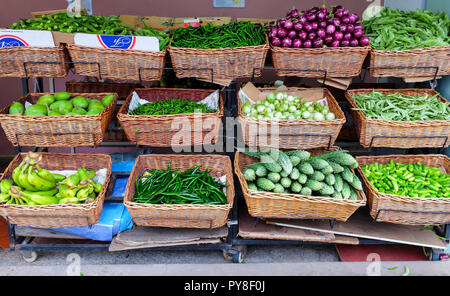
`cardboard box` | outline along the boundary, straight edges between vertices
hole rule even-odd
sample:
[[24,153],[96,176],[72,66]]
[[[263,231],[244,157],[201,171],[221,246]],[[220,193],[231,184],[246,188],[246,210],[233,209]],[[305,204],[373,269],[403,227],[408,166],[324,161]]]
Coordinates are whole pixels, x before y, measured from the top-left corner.
[[179,18],[169,17],[147,16],[123,15],[118,15],[121,23],[132,26],[137,27],[143,27],[144,23],[149,26],[155,29],[163,31],[165,30],[184,27],[185,20],[189,20],[198,19],[201,25],[211,24],[214,25],[221,25],[229,23],[232,21],[232,17],[183,17]]
[[328,105],[324,93],[324,88],[313,88],[302,90],[296,90],[290,89],[283,85],[279,87],[274,90],[267,91],[258,89],[252,82],[248,82],[239,90],[239,94],[242,100],[242,103],[246,103],[247,100],[251,104],[258,102],[256,101],[264,100],[268,94],[275,91],[278,92],[285,92],[289,94],[301,97],[303,101],[312,102],[319,102],[326,103],[323,105]]

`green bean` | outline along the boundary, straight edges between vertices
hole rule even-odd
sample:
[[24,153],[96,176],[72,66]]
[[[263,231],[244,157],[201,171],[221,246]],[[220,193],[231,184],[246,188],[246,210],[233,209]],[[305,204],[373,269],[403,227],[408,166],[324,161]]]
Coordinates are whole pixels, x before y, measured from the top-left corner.
[[446,101],[441,101],[436,95],[432,96],[426,95],[405,95],[399,92],[383,94],[374,90],[370,93],[366,94],[358,94],[352,98],[358,107],[353,110],[360,110],[367,117],[373,119],[378,119],[398,121],[414,121],[437,120],[450,120],[450,103]]

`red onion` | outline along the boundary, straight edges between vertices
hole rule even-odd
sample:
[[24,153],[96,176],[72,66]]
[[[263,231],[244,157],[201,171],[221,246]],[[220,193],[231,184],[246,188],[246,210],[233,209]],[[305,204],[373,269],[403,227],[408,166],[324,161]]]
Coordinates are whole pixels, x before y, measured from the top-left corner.
[[282,38],[286,37],[287,35],[287,31],[285,29],[282,28],[278,29],[277,36],[277,37]]
[[338,31],[345,32],[347,31],[347,25],[343,24],[342,24],[340,25],[339,25],[338,29],[340,30]]
[[277,37],[278,30],[275,28],[273,28],[270,33],[269,36],[273,38],[273,37]]
[[370,38],[366,36],[364,36],[360,38],[359,41],[360,46],[368,46],[370,43]]
[[346,47],[349,46],[350,42],[349,40],[341,40],[340,43],[341,48],[342,47]]
[[346,32],[348,33],[345,33],[343,39],[346,40],[350,40],[352,38],[352,34],[350,32]]
[[334,39],[339,41],[343,39],[344,35],[342,32],[336,31],[335,33],[334,31],[333,37]]
[[282,41],[282,46],[285,47],[291,47],[292,43],[292,40],[289,38],[284,38]]
[[305,24],[307,21],[306,17],[302,15],[298,17],[298,22],[303,23],[301,24]]
[[298,38],[302,40],[308,39],[307,38],[308,34],[304,31],[303,30],[299,32],[298,33]]
[[340,10],[336,10],[336,12],[334,14],[335,17],[339,18],[343,17],[343,12],[341,8]]
[[303,27],[306,32],[309,32],[313,30],[313,28],[311,24],[309,23],[304,24],[304,27]]
[[312,21],[316,20],[316,15],[312,13],[306,15],[307,20],[311,22]]
[[299,22],[295,22],[297,23],[294,23],[294,28],[297,32],[298,31],[302,30],[303,26],[303,24]]
[[322,12],[318,12],[320,13],[317,13],[316,18],[317,16],[317,20],[321,21],[325,19],[326,18],[326,14]]
[[308,34],[308,39],[312,40],[316,38],[317,34],[315,32],[311,32],[309,33]]
[[348,16],[349,22],[349,23],[353,24],[354,23],[358,20],[355,18],[355,14],[351,14]]
[[297,18],[299,17],[299,13],[297,9],[293,9],[290,14],[291,17],[293,18]]
[[314,8],[310,9],[310,12],[312,13],[316,13],[321,10],[320,9],[319,7],[312,7]]
[[332,34],[335,32],[336,28],[334,25],[331,24],[327,26],[326,29],[326,33],[331,35]]
[[312,27],[313,30],[317,30],[318,28],[318,23],[317,22],[313,22],[311,23]]
[[343,15],[345,16],[349,15],[349,13],[348,9],[343,9]]
[[364,25],[360,24],[361,23],[356,23],[354,26],[354,30],[364,30]]
[[273,37],[271,42],[273,46],[281,46],[281,39],[277,37]]
[[320,22],[319,23],[319,27],[322,28],[326,28],[328,24],[327,23],[325,20]]
[[330,45],[332,47],[339,47],[340,46],[340,42],[338,40],[334,40]]
[[341,21],[345,24],[351,23],[350,22],[350,18],[346,16],[345,16],[341,18]]
[[334,5],[332,12],[333,10],[333,14],[334,13],[338,10],[344,9],[343,6],[339,5],[335,6]]
[[346,31],[349,32],[353,32],[354,30],[354,25],[353,24],[350,24],[346,25]]
[[357,22],[359,20],[359,16],[358,15],[353,13],[352,15],[351,13],[349,17],[351,17],[355,19],[355,21],[353,23]]
[[326,7],[321,7],[319,11],[325,14],[326,15],[328,15],[328,11]]
[[319,38],[317,38],[313,40],[313,47],[318,48],[323,47],[323,39]]
[[289,31],[287,36],[292,39],[295,39],[297,36],[297,31],[293,30],[291,30]]
[[332,18],[331,20],[331,24],[332,24],[337,27],[338,26],[341,24],[341,20],[337,18]]
[[287,30],[291,30],[289,29],[293,28],[293,22],[289,20],[287,20],[284,24],[284,28]]
[[325,44],[328,45],[332,43],[333,41],[333,37],[330,35],[326,35],[324,39]]
[[359,38],[363,36],[364,34],[363,30],[358,29],[358,30],[355,29],[353,33],[353,35],[355,38]]
[[296,48],[300,48],[302,45],[302,41],[298,39],[294,39],[292,43],[292,47]]
[[360,45],[359,44],[358,39],[354,38],[350,40],[350,44],[352,47],[356,47]]
[[316,32],[318,37],[322,38],[326,36],[326,32],[323,28],[319,28]]
[[306,48],[310,48],[312,45],[312,41],[308,39],[303,42],[303,47]]

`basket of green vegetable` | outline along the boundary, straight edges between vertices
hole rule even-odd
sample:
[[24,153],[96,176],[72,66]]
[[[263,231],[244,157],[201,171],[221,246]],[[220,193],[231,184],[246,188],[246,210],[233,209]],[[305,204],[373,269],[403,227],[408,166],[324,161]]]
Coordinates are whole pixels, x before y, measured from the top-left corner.
[[450,107],[449,102],[432,89],[356,89],[346,91],[346,97],[351,107],[351,111],[359,137],[361,145],[365,147],[416,148],[448,147],[450,143]]
[[290,149],[305,149],[332,146],[346,120],[344,114],[332,94],[325,88],[315,88],[311,89],[301,88],[290,88],[285,92],[280,92],[273,88],[261,88],[261,95],[266,98],[258,101],[254,104],[244,103],[241,93],[238,94],[238,117],[241,128],[242,136],[246,145],[250,147],[268,147]]
[[356,158],[360,166],[358,170],[362,177],[363,186],[368,198],[368,203],[371,210],[370,214],[377,222],[386,222],[409,225],[433,225],[450,223],[450,160],[448,156],[436,154],[437,155],[398,155],[376,156],[361,156]]
[[384,8],[379,14],[364,21],[365,31],[370,40],[371,49],[370,58],[370,67],[369,72],[372,77],[432,77],[435,75],[450,75],[450,39],[449,34],[450,20],[447,14],[443,12],[434,13],[424,10],[406,11],[402,11],[395,9]]
[[231,161],[228,156],[220,155],[176,155],[152,154],[150,155],[141,155],[137,158],[127,184],[124,200],[125,205],[133,218],[134,224],[142,226],[167,227],[174,228],[217,228],[223,226],[226,222],[233,203],[234,195],[233,173]]
[[223,115],[223,101],[222,94],[218,92],[218,109],[210,109],[207,105],[199,102],[215,92],[214,90],[196,89],[161,88],[148,88],[144,89],[135,89],[136,94],[143,100],[150,102],[142,105],[133,110],[129,110],[130,104],[134,93],[130,94],[120,109],[118,113],[117,117],[127,136],[130,142],[135,144],[162,147],[208,145],[216,143],[219,137],[219,132]]
[[246,149],[235,153],[235,172],[239,179],[250,215],[255,217],[270,218],[283,218],[336,219],[340,221],[345,221],[360,207],[366,205],[366,199],[361,182],[354,171],[358,166],[357,160],[345,151],[335,146],[328,149],[317,149],[284,151],[273,149],[258,151]]
[[0,123],[8,139],[14,146],[36,147],[66,147],[89,146],[97,146],[103,141],[103,137],[110,122],[113,117],[117,101],[117,94],[105,93],[77,93],[59,92],[57,93],[30,93],[20,98],[0,111]]
[[260,76],[264,65],[269,46],[267,37],[262,26],[248,22],[235,22],[218,26],[209,25],[195,27],[179,28],[172,31],[171,36],[172,40],[168,48],[177,78],[197,77],[204,80],[213,81],[217,79],[231,79],[256,76]]

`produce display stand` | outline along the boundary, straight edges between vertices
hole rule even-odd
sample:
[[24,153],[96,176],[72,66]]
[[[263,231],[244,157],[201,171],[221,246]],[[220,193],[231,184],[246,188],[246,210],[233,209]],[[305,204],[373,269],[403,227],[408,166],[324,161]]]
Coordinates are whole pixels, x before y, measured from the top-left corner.
[[[223,252],[225,257],[237,263],[243,261],[248,245],[322,244],[327,242],[309,242],[300,240],[264,239],[239,238],[239,212],[245,209],[244,204],[239,204],[244,201],[243,194],[238,177],[233,174],[236,193],[226,225],[228,233],[223,242],[214,244],[189,244],[178,246],[155,247],[150,249],[161,250],[219,250]],[[41,250],[90,250],[97,249],[108,250],[110,242],[98,242],[86,240],[76,236],[59,233],[44,229],[31,230],[11,225],[7,220],[10,240],[10,249],[22,252],[24,259],[30,262],[34,261],[37,257],[36,251]],[[223,125],[227,117],[238,117],[238,100],[237,96],[238,84],[237,80],[233,79],[230,85],[222,88],[224,94],[224,108]],[[127,178],[131,172],[112,172],[108,189],[105,198],[105,202],[122,202],[122,197],[111,196],[112,185],[113,187],[118,177]],[[23,94],[29,93],[28,79],[33,77],[27,68],[27,64],[62,64],[58,62],[38,61],[40,62],[24,62],[23,67],[26,78],[22,78]],[[34,239],[42,237],[64,239],[75,239],[80,241],[76,244],[32,243]],[[127,142],[102,142],[99,147],[137,147],[141,149],[153,148],[153,147],[138,145]],[[327,70],[315,69],[280,69],[274,67],[266,69],[278,70],[311,71],[322,75],[311,75],[315,77],[323,77],[324,85],[327,75]],[[238,127],[235,125],[232,136],[224,131],[224,139],[233,139],[236,148],[237,144]],[[85,61],[76,63],[95,65],[98,69],[97,78],[102,79],[99,62],[94,62]],[[198,70],[211,71],[211,81],[214,81],[214,69],[207,69],[201,68],[176,68],[180,70]],[[387,243],[381,240],[360,239],[359,243],[370,244]],[[450,239],[450,226],[445,224],[443,228],[446,240]],[[156,70],[161,68],[138,68],[138,81],[142,82],[141,70]],[[230,157],[232,163],[234,163],[235,150],[224,153]],[[49,147],[32,147],[32,151],[47,151]],[[38,76],[37,81],[39,89],[43,90],[42,78]],[[333,227],[335,219],[325,219]],[[17,153],[23,149],[20,145],[14,148]],[[254,223],[266,223],[256,218]],[[262,68],[254,68],[252,79],[254,79],[255,71]],[[434,80],[435,80],[439,69],[435,69]],[[64,62],[64,64],[73,64],[76,62]],[[167,67],[163,69],[175,70],[173,68]],[[319,219],[316,217],[310,217],[307,219]],[[436,83],[430,85],[435,88]],[[432,250],[432,254],[439,251]],[[437,67],[424,67],[428,69]],[[71,152],[75,152],[75,146]],[[432,255],[433,260],[437,257]],[[366,68],[366,72],[370,69]]]

